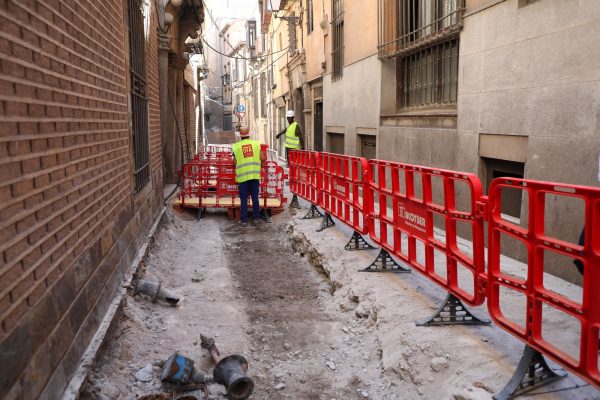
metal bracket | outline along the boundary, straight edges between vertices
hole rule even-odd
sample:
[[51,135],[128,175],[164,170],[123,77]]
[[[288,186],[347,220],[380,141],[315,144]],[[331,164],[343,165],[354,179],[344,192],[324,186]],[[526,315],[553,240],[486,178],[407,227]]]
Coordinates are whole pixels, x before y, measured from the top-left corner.
[[507,400],[522,395],[540,387],[551,383],[563,378],[567,375],[564,371],[556,371],[549,367],[542,354],[528,345],[526,345],[523,354],[513,375],[509,381],[499,393],[492,397],[496,400]]
[[328,212],[326,212],[323,216],[323,218],[320,226],[318,230],[317,228],[317,232],[320,232],[330,227],[335,225],[335,223]]
[[479,318],[473,315],[464,305],[461,300],[449,292],[446,298],[437,310],[432,316],[415,322],[416,326],[435,326],[458,325],[488,325],[492,323],[489,320],[484,318]]
[[345,249],[349,251],[356,250],[364,250],[375,249],[375,247],[371,245],[365,240],[361,234],[356,231],[354,231],[352,236],[348,242],[345,246]]
[[323,215],[317,207],[316,205],[312,204],[308,212],[302,219],[311,219],[323,217]]
[[404,267],[396,262],[385,249],[381,248],[379,253],[373,262],[369,266],[364,269],[358,270],[360,272],[385,272],[408,273],[412,271],[408,268]]
[[298,198],[296,194],[294,194],[291,201],[289,205],[290,208],[295,208],[299,209],[301,208],[299,202]]

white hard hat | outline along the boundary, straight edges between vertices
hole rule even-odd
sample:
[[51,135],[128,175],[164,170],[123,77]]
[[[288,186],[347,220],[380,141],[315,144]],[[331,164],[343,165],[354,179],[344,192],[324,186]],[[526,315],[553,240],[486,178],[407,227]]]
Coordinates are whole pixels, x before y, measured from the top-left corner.
[[287,119],[288,118],[291,117],[295,117],[295,114],[293,110],[288,110],[286,114]]

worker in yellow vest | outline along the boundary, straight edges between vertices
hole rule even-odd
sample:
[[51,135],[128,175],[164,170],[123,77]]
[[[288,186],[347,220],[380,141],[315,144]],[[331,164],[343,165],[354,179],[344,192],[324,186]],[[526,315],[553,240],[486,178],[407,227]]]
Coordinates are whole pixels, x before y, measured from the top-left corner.
[[285,134],[286,136],[285,142],[286,160],[289,160],[289,150],[299,150],[303,148],[303,136],[299,125],[295,120],[295,114],[293,110],[288,110],[286,114],[287,119],[289,126],[276,135],[277,140],[281,135]]
[[251,195],[253,206],[253,212],[254,222],[257,223],[260,219],[259,191],[261,170],[262,163],[266,160],[266,155],[261,150],[260,142],[250,139],[250,132],[248,128],[240,128],[240,134],[241,140],[232,146],[234,155],[236,178],[238,184],[240,196],[240,220],[242,226],[248,226],[248,196]]

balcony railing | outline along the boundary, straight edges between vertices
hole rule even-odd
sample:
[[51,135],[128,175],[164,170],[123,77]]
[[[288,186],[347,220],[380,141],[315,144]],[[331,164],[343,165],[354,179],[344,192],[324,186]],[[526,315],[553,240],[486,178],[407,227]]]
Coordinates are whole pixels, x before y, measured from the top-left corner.
[[427,47],[458,37],[462,26],[462,20],[464,12],[464,0],[379,0],[378,8],[379,22],[378,50],[380,58],[389,58],[408,55]]

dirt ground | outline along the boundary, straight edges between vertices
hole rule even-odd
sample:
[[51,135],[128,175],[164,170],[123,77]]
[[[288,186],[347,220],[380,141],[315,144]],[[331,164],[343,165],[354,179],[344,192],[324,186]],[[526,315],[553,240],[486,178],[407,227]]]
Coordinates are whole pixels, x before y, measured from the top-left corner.
[[[144,279],[162,279],[162,285],[182,294],[184,298],[177,308],[152,303],[143,295],[129,296],[118,325],[109,339],[81,397],[85,399],[128,399],[161,391],[160,376],[161,362],[176,351],[194,360],[197,366],[206,371],[213,370],[208,355],[199,345],[199,333],[214,337],[222,354],[241,353],[250,361],[248,375],[255,381],[254,399],[323,399],[398,398],[384,393],[388,384],[381,379],[376,343],[366,334],[364,327],[373,321],[346,314],[339,314],[331,300],[332,287],[328,278],[311,264],[309,254],[295,253],[291,247],[287,233],[289,213],[273,216],[271,224],[262,223],[245,227],[227,219],[224,214],[211,214],[198,222],[192,213],[168,211],[169,221],[162,229],[146,262]],[[134,375],[148,363],[152,364],[153,378],[150,382],[140,382]],[[211,399],[226,399],[221,385],[211,384],[209,388]],[[191,393],[202,399],[201,391]]]
[[[523,347],[518,341],[494,326],[470,327],[416,328],[413,320],[429,315],[444,295],[417,274],[368,274],[356,272],[357,268],[366,266],[376,255],[375,251],[347,252],[342,248],[351,232],[339,225],[320,233],[314,233],[319,221],[299,219],[307,210],[296,211],[287,209],[272,218],[272,224],[261,223],[244,228],[221,213],[213,213],[198,221],[193,213],[170,210],[143,268],[143,279],[160,280],[164,286],[182,295],[183,299],[177,307],[152,302],[143,295],[128,295],[120,320],[108,339],[81,395],[83,399],[129,399],[163,391],[160,381],[161,363],[176,351],[194,360],[197,368],[212,372],[210,357],[200,346],[200,333],[214,337],[222,355],[237,353],[244,355],[249,361],[248,375],[254,380],[255,389],[251,399],[443,399],[470,400],[489,399],[510,379]],[[600,399],[599,391],[571,376],[540,391],[531,399]],[[225,390],[220,384],[209,384],[209,399],[226,399]],[[150,372],[146,378],[140,371],[145,368]],[[190,392],[202,400],[202,392]],[[474,311],[479,315],[485,314],[480,308]]]

